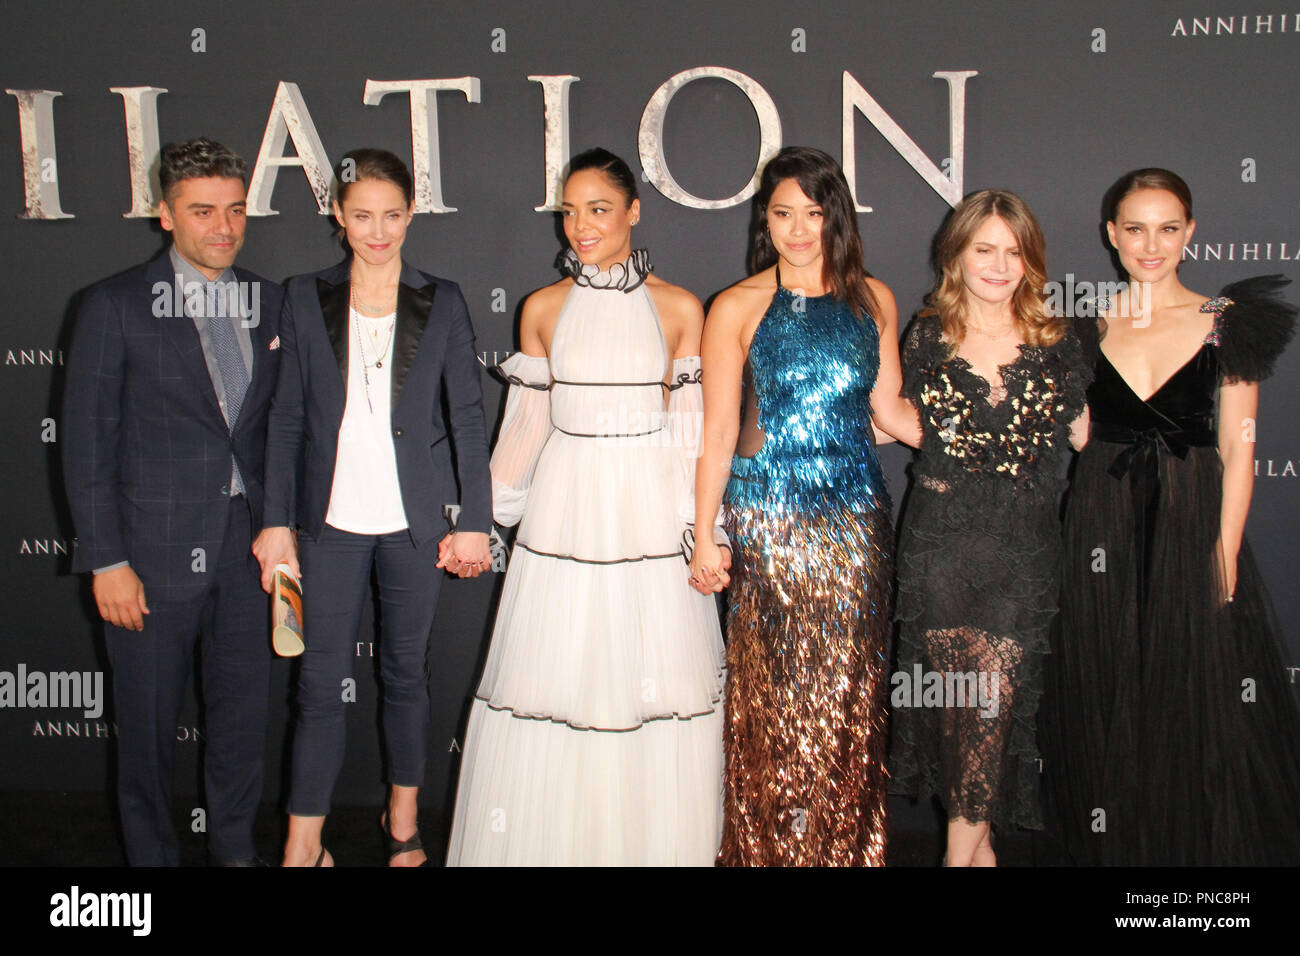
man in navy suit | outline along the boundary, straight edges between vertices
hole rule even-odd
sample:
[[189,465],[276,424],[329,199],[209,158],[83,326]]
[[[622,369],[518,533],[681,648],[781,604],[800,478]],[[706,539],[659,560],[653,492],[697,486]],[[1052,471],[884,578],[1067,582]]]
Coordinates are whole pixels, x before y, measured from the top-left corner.
[[130,865],[178,865],[179,847],[172,820],[173,768],[179,710],[198,643],[205,721],[204,769],[209,858],[219,865],[259,864],[251,831],[261,792],[269,675],[269,612],[250,545],[261,524],[266,427],[271,394],[278,374],[281,286],[233,266],[245,231],[245,162],[221,144],[201,139],[163,147],[160,170],[160,221],[174,239],[168,253],[91,287],[81,302],[68,361],[64,416],[65,481],[77,534],[72,570],[93,573],[93,593],[105,626],[118,732],[118,800],[127,855]]

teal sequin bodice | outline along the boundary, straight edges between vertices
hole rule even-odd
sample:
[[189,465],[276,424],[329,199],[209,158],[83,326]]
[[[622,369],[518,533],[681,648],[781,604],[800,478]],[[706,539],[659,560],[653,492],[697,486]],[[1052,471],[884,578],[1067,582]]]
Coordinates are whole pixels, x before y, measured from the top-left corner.
[[748,357],[764,446],[752,457],[735,457],[727,497],[733,505],[796,508],[830,498],[841,503],[886,497],[885,484],[873,442],[870,396],[879,368],[879,332],[871,316],[857,317],[847,304],[831,296],[806,297],[779,286],[754,335]]

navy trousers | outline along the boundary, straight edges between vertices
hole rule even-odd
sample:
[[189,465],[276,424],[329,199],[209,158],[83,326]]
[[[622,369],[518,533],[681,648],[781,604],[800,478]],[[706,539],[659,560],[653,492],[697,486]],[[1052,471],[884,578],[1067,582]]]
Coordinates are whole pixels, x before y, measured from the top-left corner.
[[429,713],[427,653],[443,572],[437,568],[437,538],[416,547],[408,530],[380,535],[353,534],[325,525],[318,539],[300,533],[299,546],[303,586],[305,650],[300,669],[297,724],[294,735],[289,813],[300,816],[323,816],[329,812],[333,790],[343,762],[346,739],[345,681],[352,677],[361,616],[369,595],[372,564],[377,574],[380,609],[379,652],[383,692],[382,719],[388,783],[416,787],[423,785],[429,742]]
[[269,603],[260,586],[260,571],[251,551],[251,516],[245,497],[233,497],[220,555],[206,555],[204,561],[218,560],[209,585],[190,600],[164,601],[144,589],[149,610],[140,633],[105,624],[118,732],[118,798],[128,863],[133,866],[176,866],[179,862],[178,840],[173,826],[174,760],[180,708],[192,676],[194,649],[199,648],[204,737],[203,767],[209,854],[218,863],[254,857],[253,823],[261,795],[270,670]]

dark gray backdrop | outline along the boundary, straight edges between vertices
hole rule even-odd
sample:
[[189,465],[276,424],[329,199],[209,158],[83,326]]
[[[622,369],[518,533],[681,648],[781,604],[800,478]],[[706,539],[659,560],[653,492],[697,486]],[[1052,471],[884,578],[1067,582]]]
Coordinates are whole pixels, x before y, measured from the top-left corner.
[[[458,212],[416,217],[404,253],[409,262],[462,283],[484,353],[513,349],[518,305],[528,292],[557,278],[551,265],[560,247],[553,215],[542,211],[544,158],[542,91],[528,74],[574,74],[569,115],[572,152],[599,143],[637,163],[637,124],[654,89],[681,70],[718,65],[742,72],[769,91],[779,113],[785,144],[811,144],[842,154],[842,74],[847,70],[936,164],[948,155],[949,94],[936,71],[977,70],[966,86],[964,191],[995,185],[1020,192],[1038,214],[1048,237],[1050,274],[1095,282],[1116,278],[1098,227],[1101,195],[1118,174],[1140,165],[1164,165],[1181,173],[1194,189],[1199,227],[1183,279],[1207,295],[1235,278],[1268,272],[1300,274],[1300,236],[1294,214],[1300,159],[1295,122],[1300,14],[1274,15],[1226,4],[1005,2],[958,5],[932,0],[806,4],[753,0],[707,4],[374,2],[176,4],[150,0],[126,6],[52,2],[8,10],[0,76],[6,89],[61,91],[53,106],[63,221],[26,221],[16,98],[0,128],[0,220],[8,307],[0,318],[0,419],[6,507],[0,510],[4,623],[0,670],[103,671],[102,644],[85,582],[67,574],[70,528],[57,463],[57,423],[72,296],[90,283],[154,255],[164,243],[155,221],[123,218],[131,203],[122,100],[110,86],[157,86],[161,141],[208,135],[229,144],[253,163],[279,82],[297,83],[331,161],[353,146],[373,145],[412,155],[408,98],[392,93],[378,106],[362,105],[365,81],[472,76],[481,80],[481,103],[452,92],[438,95],[443,195]],[[929,287],[928,244],[949,206],[859,113],[855,121],[858,199],[875,210],[859,217],[869,269],[893,288],[905,323]],[[1292,349],[1262,393],[1255,497],[1248,531],[1279,609],[1293,683],[1300,664],[1300,601],[1294,593],[1300,352]],[[753,173],[759,128],[744,93],[721,79],[703,79],[684,87],[668,109],[665,136],[667,163],[683,188],[718,199],[735,193]],[[0,787],[15,790],[100,790],[107,785],[110,724],[66,708],[0,710]],[[496,580],[447,582],[431,655],[434,737],[426,797],[438,809],[448,805],[459,731],[487,636]],[[646,184],[636,243],[650,247],[658,274],[707,298],[743,275],[749,204],[718,210],[687,209]],[[299,168],[280,172],[272,203],[279,216],[251,220],[241,264],[276,279],[331,264],[339,251]],[[337,795],[339,802],[378,802],[381,774],[375,715],[377,689],[367,630],[359,637],[358,702],[351,708],[349,758]],[[276,664],[268,798],[279,797],[291,665]],[[190,706],[181,726],[181,793],[194,794],[197,718]],[[906,450],[882,450],[896,501],[905,489]],[[495,422],[504,390],[485,374],[488,417]],[[504,30],[504,52],[492,49],[496,29]]]

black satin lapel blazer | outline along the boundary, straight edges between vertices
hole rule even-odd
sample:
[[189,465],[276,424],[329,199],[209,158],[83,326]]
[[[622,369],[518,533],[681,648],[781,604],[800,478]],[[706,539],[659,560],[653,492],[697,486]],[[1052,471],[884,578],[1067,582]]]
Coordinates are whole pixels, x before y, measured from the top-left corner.
[[[480,372],[473,330],[464,300],[456,283],[428,275],[403,262],[399,285],[392,371],[392,401],[390,425],[403,504],[413,539],[419,542],[448,530],[442,512],[444,504],[461,503],[461,530],[487,531],[491,523],[491,493]],[[349,328],[350,258],[329,270],[290,279],[280,328],[284,357],[272,409],[268,443],[268,489],[265,519],[267,526],[294,525],[314,537],[323,528],[337,457],[338,434],[346,406],[349,351],[354,342]],[[456,452],[453,466],[451,442]]]

